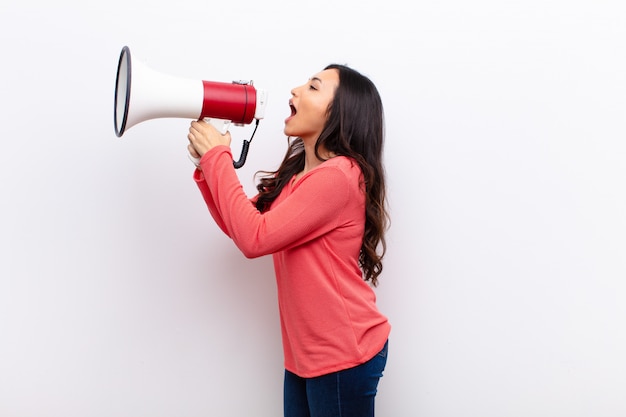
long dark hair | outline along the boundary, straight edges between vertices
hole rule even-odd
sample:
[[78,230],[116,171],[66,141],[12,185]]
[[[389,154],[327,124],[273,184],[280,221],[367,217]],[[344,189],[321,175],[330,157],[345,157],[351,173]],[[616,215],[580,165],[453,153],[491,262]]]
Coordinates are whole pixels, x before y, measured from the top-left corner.
[[[366,199],[366,215],[364,236],[359,257],[359,263],[366,281],[370,281],[375,287],[383,268],[382,260],[386,251],[385,233],[390,219],[386,207],[386,191],[384,167],[382,162],[384,139],[384,113],[381,99],[377,89],[370,79],[345,65],[331,64],[324,69],[336,69],[339,74],[339,84],[327,112],[327,120],[315,146],[315,155],[322,160],[317,150],[321,147],[331,153],[348,157],[357,162],[362,172]],[[259,193],[256,203],[257,209],[262,212],[267,210],[291,178],[304,169],[304,146],[301,139],[297,138],[290,141],[288,150],[280,166],[275,172],[262,172],[268,175],[261,178],[257,188]]]

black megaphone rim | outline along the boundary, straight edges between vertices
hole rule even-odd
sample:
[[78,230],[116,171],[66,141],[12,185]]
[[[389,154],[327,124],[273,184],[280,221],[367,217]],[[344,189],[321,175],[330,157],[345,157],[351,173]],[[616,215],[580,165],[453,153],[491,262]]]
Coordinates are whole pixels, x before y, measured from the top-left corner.
[[[117,137],[121,137],[124,133],[127,121],[130,101],[131,83],[132,72],[131,67],[130,50],[128,46],[124,46],[120,54],[117,71],[115,90],[114,117],[115,132]],[[118,126],[118,105],[120,82],[120,71],[126,69],[126,81],[125,85],[124,108],[122,120],[120,126]],[[126,55],[126,67],[122,69],[122,67]]]

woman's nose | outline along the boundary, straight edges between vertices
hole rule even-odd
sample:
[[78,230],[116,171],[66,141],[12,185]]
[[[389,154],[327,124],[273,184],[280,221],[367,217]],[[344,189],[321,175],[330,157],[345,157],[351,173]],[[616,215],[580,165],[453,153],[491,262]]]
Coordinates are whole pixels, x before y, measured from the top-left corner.
[[304,86],[305,85],[299,85],[301,86],[293,87],[291,90],[291,95],[295,97],[298,93]]

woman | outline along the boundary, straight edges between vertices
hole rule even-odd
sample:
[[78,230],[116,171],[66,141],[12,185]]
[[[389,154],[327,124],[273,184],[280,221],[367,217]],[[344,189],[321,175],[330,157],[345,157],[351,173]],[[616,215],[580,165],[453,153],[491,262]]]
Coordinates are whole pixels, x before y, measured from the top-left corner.
[[272,254],[275,268],[285,363],[284,396],[284,417],[374,417],[374,401],[379,380],[385,367],[390,324],[377,308],[373,286],[377,285],[385,249],[384,233],[388,222],[386,208],[384,171],[382,161],[383,135],[383,108],[377,89],[369,79],[354,70],[342,65],[330,65],[291,92],[291,114],[285,121],[284,134],[293,139],[280,167],[259,180],[257,195],[250,201],[245,194],[233,166],[229,133],[223,135],[204,121],[193,121],[188,133],[190,155],[200,159],[194,178],[216,223],[248,258]]

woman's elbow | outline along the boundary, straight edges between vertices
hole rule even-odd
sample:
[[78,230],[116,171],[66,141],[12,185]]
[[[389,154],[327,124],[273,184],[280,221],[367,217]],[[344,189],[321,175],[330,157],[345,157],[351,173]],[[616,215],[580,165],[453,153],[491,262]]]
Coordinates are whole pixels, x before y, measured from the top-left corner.
[[245,244],[237,243],[237,247],[246,258],[251,259],[257,258],[266,255],[267,253],[261,250],[260,249],[258,245],[252,244]]

